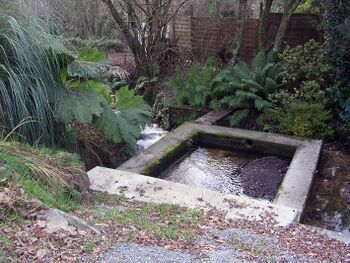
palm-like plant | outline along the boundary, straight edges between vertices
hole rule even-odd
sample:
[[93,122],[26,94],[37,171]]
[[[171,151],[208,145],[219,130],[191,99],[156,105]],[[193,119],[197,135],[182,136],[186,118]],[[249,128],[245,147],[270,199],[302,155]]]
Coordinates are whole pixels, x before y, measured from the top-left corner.
[[237,124],[249,115],[253,110],[261,111],[266,108],[271,106],[267,99],[268,95],[276,91],[280,86],[285,72],[281,63],[276,63],[277,57],[273,51],[267,54],[263,50],[256,55],[250,65],[242,62],[231,67],[228,67],[223,70],[214,78],[213,83],[216,100],[212,101],[211,106],[215,108],[229,107],[235,109],[235,111],[230,121],[230,125],[233,126]]

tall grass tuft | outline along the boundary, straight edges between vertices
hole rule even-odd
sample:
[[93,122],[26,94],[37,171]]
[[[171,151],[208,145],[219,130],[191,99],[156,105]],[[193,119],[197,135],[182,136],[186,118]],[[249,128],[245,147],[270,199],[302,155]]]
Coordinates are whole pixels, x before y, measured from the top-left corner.
[[[53,144],[55,139],[55,124],[53,108],[53,102],[60,94],[63,90],[58,81],[59,71],[58,63],[55,63],[53,54],[66,52],[65,48],[60,43],[58,39],[48,33],[48,31],[39,20],[30,19],[14,10],[4,10],[0,6],[0,128],[7,130],[9,132],[16,129],[16,133],[27,141],[33,143],[43,143],[49,145]],[[34,120],[18,127],[18,124],[28,119]]]

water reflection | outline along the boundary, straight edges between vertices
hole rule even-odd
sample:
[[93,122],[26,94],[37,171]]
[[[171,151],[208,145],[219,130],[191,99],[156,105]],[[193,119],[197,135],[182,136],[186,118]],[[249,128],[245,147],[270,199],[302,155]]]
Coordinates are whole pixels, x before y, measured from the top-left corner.
[[[287,161],[278,159],[277,157],[268,157],[261,153],[256,153],[236,151],[231,151],[219,149],[198,147],[185,155],[161,174],[160,177],[167,180],[180,183],[204,188],[225,193],[241,195],[247,195],[268,200],[272,200],[283,178],[286,166],[288,165]],[[267,166],[269,168],[262,171],[258,169],[261,163],[254,163],[257,161],[263,161],[262,167]],[[277,166],[273,163],[277,161]]]

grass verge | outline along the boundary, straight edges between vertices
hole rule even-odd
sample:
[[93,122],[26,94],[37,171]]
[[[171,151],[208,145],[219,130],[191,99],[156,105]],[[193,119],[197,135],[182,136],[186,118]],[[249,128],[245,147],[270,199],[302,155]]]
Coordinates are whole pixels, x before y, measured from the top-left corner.
[[0,187],[5,187],[6,183],[10,182],[12,186],[19,186],[29,195],[40,200],[49,207],[54,207],[66,211],[74,209],[80,206],[81,196],[80,190],[88,189],[88,180],[85,173],[82,168],[79,157],[76,155],[45,148],[35,148],[22,144],[9,142],[7,143],[0,141]]

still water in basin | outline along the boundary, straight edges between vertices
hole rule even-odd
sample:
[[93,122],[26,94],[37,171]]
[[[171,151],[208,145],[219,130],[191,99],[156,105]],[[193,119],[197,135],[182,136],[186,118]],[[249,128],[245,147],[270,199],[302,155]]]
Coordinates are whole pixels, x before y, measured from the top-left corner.
[[289,162],[276,156],[268,156],[265,154],[240,151],[233,151],[211,148],[198,147],[189,152],[163,172],[159,177],[171,181],[180,183],[209,189],[220,192],[241,195],[246,195],[262,199],[273,200],[281,183]]

